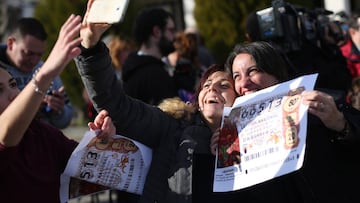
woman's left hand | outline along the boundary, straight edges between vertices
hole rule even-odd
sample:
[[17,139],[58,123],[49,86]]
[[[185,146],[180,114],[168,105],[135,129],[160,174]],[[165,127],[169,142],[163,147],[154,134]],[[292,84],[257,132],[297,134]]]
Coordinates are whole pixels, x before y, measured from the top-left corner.
[[302,93],[303,99],[303,104],[308,105],[309,107],[308,112],[320,118],[324,125],[328,128],[336,131],[340,131],[344,128],[346,120],[345,119],[343,113],[338,110],[333,97],[323,92],[314,90],[312,91],[306,91]]

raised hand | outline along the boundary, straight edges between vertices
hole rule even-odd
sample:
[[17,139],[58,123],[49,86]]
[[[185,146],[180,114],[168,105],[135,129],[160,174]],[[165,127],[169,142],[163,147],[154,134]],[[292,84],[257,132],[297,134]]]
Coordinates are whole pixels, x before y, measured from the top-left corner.
[[49,56],[41,69],[40,74],[48,74],[53,77],[54,77],[60,74],[68,63],[75,57],[79,55],[81,51],[79,47],[82,39],[78,37],[81,27],[81,16],[76,16],[72,14],[62,26],[57,40]]
[[87,9],[82,23],[82,27],[80,33],[80,35],[83,41],[81,43],[83,47],[88,48],[89,48],[96,45],[99,41],[102,35],[107,29],[111,27],[111,25],[106,23],[89,23],[87,20],[92,3],[93,5],[94,0],[89,0],[87,5]]

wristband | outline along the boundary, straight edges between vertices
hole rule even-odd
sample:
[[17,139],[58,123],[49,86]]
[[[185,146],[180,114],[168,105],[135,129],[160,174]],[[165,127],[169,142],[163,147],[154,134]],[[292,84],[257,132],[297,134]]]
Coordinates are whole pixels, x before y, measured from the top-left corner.
[[34,87],[34,91],[39,94],[41,94],[44,98],[47,94],[48,90],[51,90],[53,83],[53,81],[51,81],[50,86],[47,90],[42,90],[38,87],[37,82],[35,78],[40,69],[39,67],[38,70],[37,68],[33,74],[32,79],[32,83]]
[[44,97],[45,97],[47,93],[47,89],[46,91],[41,90],[38,86],[34,77],[32,80],[32,83],[34,87],[34,91],[39,94],[40,94]]

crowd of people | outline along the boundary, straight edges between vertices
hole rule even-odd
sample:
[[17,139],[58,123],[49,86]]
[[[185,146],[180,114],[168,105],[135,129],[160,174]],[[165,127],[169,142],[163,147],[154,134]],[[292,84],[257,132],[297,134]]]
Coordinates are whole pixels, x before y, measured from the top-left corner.
[[[89,119],[89,130],[102,130],[100,136],[125,135],[153,149],[152,162],[144,186],[142,196],[117,190],[117,202],[230,202],[356,202],[360,200],[355,185],[360,181],[359,166],[356,161],[357,149],[360,143],[360,16],[355,14],[348,17],[347,22],[346,40],[341,44],[331,45],[333,53],[304,40],[302,49],[292,52],[284,51],[274,43],[260,40],[255,11],[249,15],[246,30],[247,42],[236,44],[225,62],[218,64],[201,43],[199,31],[177,30],[174,19],[171,13],[159,7],[147,8],[140,11],[135,21],[133,39],[113,36],[108,44],[102,40],[110,24],[88,23],[87,15],[94,0],[90,0],[84,17],[71,15],[61,27],[58,38],[47,59],[40,61],[46,46],[46,33],[41,23],[34,18],[22,18],[7,39],[7,43],[0,46],[0,121],[4,124],[0,134],[0,178],[0,193],[6,202],[59,202],[60,177],[72,152],[79,143],[66,137],[60,130],[69,126],[72,116],[72,106],[59,76],[69,62],[74,60],[84,86],[83,96],[86,103],[84,111]],[[303,104],[308,107],[308,124],[304,165],[299,170],[245,189],[231,192],[213,192],[215,164],[215,155],[218,148],[224,107],[231,107],[235,99],[309,73],[320,73],[314,89],[301,94]],[[23,195],[17,195],[18,190],[23,191]]]

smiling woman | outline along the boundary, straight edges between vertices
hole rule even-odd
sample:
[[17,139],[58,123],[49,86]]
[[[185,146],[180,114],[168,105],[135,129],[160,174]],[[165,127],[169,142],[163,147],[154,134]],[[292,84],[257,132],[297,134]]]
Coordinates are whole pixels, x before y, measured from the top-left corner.
[[[83,51],[75,60],[77,67],[87,91],[97,110],[106,109],[116,124],[118,133],[138,141],[153,149],[153,157],[151,167],[145,182],[143,194],[139,197],[139,202],[158,202],[162,203],[173,202],[206,202],[233,201],[234,196],[227,194],[217,194],[212,192],[213,178],[215,163],[215,158],[210,151],[210,139],[214,129],[219,128],[221,123],[222,113],[224,106],[231,106],[236,96],[232,78],[223,65],[212,65],[204,74],[197,89],[197,95],[195,112],[183,119],[177,119],[169,116],[169,112],[164,112],[157,107],[146,104],[125,94],[121,85],[116,82],[116,77],[106,45],[100,41],[100,36],[104,31],[99,25],[88,23],[85,18],[83,23],[87,25],[81,33],[81,38],[93,46],[83,47]],[[95,36],[99,36],[97,39],[87,36],[90,27]]]
[[[164,202],[217,202],[221,200],[233,200],[234,196],[227,194],[217,194],[212,192],[212,185],[215,163],[215,158],[210,151],[210,139],[214,130],[220,127],[224,106],[231,106],[236,97],[232,78],[223,65],[212,65],[204,74],[197,89],[197,101],[194,109],[188,106],[178,99],[168,99],[159,105],[165,112],[161,111],[158,107],[148,105],[125,94],[121,86],[115,82],[116,78],[114,71],[109,62],[110,58],[106,47],[101,41],[96,46],[86,50],[76,60],[76,64],[86,87],[97,109],[105,109],[111,112],[111,116],[117,124],[118,133],[139,141],[152,148],[154,153],[151,167],[145,183],[143,194],[140,198],[140,202],[151,201]],[[183,103],[184,111],[190,109],[185,116],[179,116],[178,106],[169,110],[170,101]],[[181,119],[172,118],[177,115]],[[91,57],[88,53],[94,53]],[[106,81],[102,78],[110,78]]]
[[[286,186],[279,195],[298,195],[295,199],[286,202],[359,202],[359,197],[356,189],[351,185],[356,184],[360,181],[359,167],[356,161],[359,145],[360,125],[360,112],[354,109],[347,103],[330,95],[333,90],[325,89],[320,90],[307,91],[301,92],[301,100],[303,104],[308,106],[308,121],[306,147],[304,166],[297,173],[286,175],[274,181],[263,184],[259,187],[254,187],[252,191],[257,192],[262,190],[264,201],[272,202],[267,198],[266,193],[276,196],[274,189],[274,184],[280,184]],[[288,80],[287,75],[287,69],[280,55],[272,45],[266,42],[257,42],[240,44],[236,46],[228,58],[227,65],[231,70],[235,83],[235,90],[240,95],[250,94],[254,92],[282,82]],[[290,133],[287,141],[290,147],[297,143],[298,140]]]
[[247,46],[242,44],[235,46],[234,50],[230,53],[226,63],[229,68],[232,75],[235,81],[235,88],[237,92],[240,96],[283,82],[289,79],[286,66],[283,60],[276,50],[266,43],[255,43]]
[[234,90],[234,83],[232,78],[223,65],[212,65],[204,74],[200,80],[196,93],[196,97],[197,105],[211,130],[214,131],[220,127],[221,122],[222,118],[222,114],[224,106],[231,107],[236,97]]

